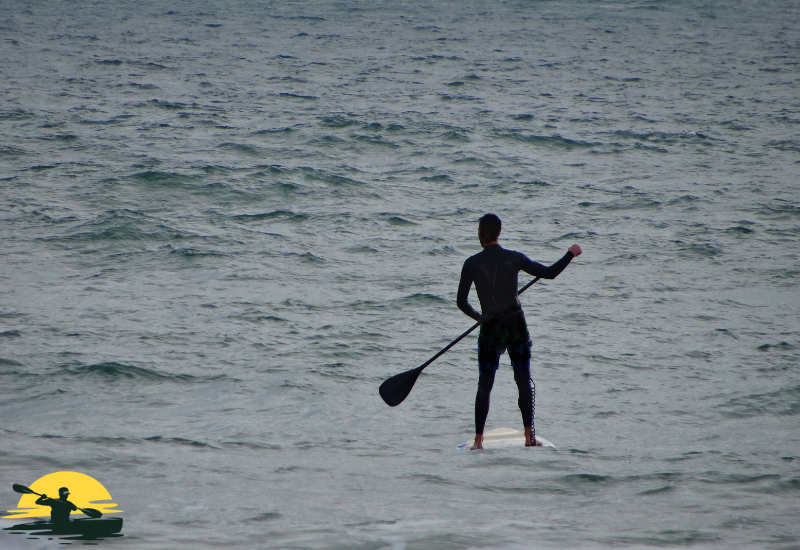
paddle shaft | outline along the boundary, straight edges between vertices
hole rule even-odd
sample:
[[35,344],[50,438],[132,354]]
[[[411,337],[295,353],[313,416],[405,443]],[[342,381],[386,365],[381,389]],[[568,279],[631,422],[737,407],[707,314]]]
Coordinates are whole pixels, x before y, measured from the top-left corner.
[[[13,484],[13,491],[24,494],[35,494],[33,495],[43,496],[43,495],[34,491],[27,487],[17,484]],[[78,508],[78,510],[91,517],[99,517],[103,514],[97,510],[93,509],[88,509]]]
[[[480,325],[480,322],[476,323],[469,329],[463,333],[435,355],[417,369],[422,370],[435,360],[446,352]],[[541,278],[537,277],[519,290],[517,295],[521,294]]]
[[[405,372],[396,375],[384,381],[379,388],[379,393],[381,397],[388,405],[393,407],[399,405],[408,395],[411,391],[419,375],[425,368],[451,348],[481,324],[478,322],[454,340],[444,348],[420,366]],[[520,294],[540,279],[537,277],[517,292]]]

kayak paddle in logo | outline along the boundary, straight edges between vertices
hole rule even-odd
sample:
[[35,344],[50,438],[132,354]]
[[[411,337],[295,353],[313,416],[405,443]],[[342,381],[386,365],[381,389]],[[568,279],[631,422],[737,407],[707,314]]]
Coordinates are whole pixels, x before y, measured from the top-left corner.
[[56,537],[68,540],[83,540],[122,536],[120,532],[122,528],[123,519],[119,517],[107,517],[108,514],[118,514],[124,511],[116,509],[117,504],[112,502],[112,497],[102,484],[90,476],[77,472],[62,471],[49,474],[35,481],[29,486],[13,484],[11,489],[22,495],[16,509],[8,511],[11,515],[2,516],[2,519],[12,519],[47,518],[17,524],[3,529],[14,534],[24,534],[26,538],[41,537],[51,538]]

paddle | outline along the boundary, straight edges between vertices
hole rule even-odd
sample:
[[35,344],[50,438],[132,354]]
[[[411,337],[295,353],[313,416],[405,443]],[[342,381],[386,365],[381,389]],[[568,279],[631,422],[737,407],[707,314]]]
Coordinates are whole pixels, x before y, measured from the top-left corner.
[[[422,370],[443,354],[478,327],[481,323],[476,323],[435,355],[419,367],[399,374],[392,377],[383,382],[379,388],[380,395],[387,404],[392,407],[399,405],[409,394]],[[517,292],[521,294],[541,278],[537,277]]]
[[[18,484],[13,484],[12,487],[15,492],[23,494],[32,494],[42,496],[41,494],[35,492],[29,488]],[[101,511],[91,508],[77,508],[82,512],[88,516],[92,518],[99,518],[103,515]]]

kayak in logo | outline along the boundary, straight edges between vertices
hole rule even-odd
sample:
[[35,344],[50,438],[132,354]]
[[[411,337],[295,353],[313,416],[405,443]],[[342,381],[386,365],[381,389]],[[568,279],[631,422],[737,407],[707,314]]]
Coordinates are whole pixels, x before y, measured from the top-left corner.
[[[2,519],[47,518],[47,519],[13,525],[4,529],[12,534],[24,534],[33,537],[48,537],[70,535],[67,540],[82,540],[121,536],[122,518],[116,517],[102,517],[106,514],[117,514],[124,511],[116,509],[117,504],[112,502],[111,496],[104,486],[92,477],[78,472],[63,471],[49,474],[35,481],[28,487],[14,483],[12,487],[15,492],[22,494],[16,509],[8,511],[11,515],[3,516]],[[89,517],[72,518],[73,515]]]

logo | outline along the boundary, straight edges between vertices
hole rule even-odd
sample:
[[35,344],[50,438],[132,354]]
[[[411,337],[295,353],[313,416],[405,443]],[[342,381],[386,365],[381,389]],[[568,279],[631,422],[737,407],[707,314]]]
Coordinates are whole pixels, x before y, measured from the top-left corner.
[[98,481],[83,473],[66,471],[49,474],[35,481],[29,486],[13,484],[12,489],[21,495],[16,509],[7,511],[10,515],[1,516],[3,520],[29,520],[33,518],[47,518],[20,523],[4,528],[3,539],[7,534],[16,535],[24,535],[28,539],[40,537],[50,539],[57,537],[64,540],[92,540],[123,536],[120,532],[124,520],[120,517],[109,517],[110,514],[119,514],[124,511],[118,509],[107,489]]

